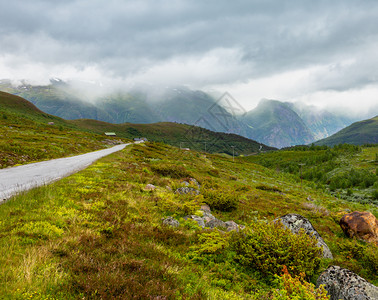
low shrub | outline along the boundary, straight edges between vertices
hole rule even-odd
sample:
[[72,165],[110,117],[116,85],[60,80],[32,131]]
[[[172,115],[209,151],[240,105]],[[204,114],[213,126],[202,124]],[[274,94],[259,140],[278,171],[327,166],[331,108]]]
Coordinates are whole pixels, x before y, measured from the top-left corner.
[[151,166],[151,170],[155,173],[166,177],[170,177],[172,178],[179,179],[187,177],[192,177],[190,173],[184,167],[170,164],[161,164],[157,165],[153,165]]
[[296,276],[292,277],[287,270],[285,265],[283,269],[283,273],[281,276],[275,275],[276,279],[275,282],[278,286],[278,289],[273,289],[273,296],[272,300],[289,300],[293,299],[300,300],[326,300],[330,299],[323,285],[317,288],[311,283],[305,281],[303,276]]
[[242,264],[258,270],[267,275],[271,276],[275,274],[280,274],[284,266],[287,266],[289,270],[294,276],[303,273],[310,277],[319,269],[320,263],[321,249],[317,247],[315,239],[301,231],[298,235],[294,234],[280,223],[267,224],[262,222],[256,222],[251,224],[249,228],[233,236],[232,243],[232,248],[237,252],[236,259]]
[[236,208],[238,203],[238,194],[234,192],[236,191],[222,190],[222,191],[204,188],[202,190],[203,198],[204,196],[204,201],[213,209],[219,210],[222,211],[230,211]]

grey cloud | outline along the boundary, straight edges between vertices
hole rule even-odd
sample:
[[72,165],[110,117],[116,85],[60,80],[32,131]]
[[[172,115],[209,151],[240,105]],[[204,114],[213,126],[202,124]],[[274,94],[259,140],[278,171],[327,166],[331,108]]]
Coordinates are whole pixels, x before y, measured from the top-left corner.
[[[233,73],[229,80],[237,81],[268,76],[282,72],[319,65],[336,64],[351,57],[357,58],[352,74],[348,74],[348,84],[364,85],[375,79],[367,74],[366,65],[362,50],[373,46],[372,42],[378,39],[378,3],[374,1],[280,1],[214,1],[125,1],[117,0],[101,1],[97,0],[89,1],[10,1],[0,0],[0,55],[17,55],[36,63],[73,65],[80,68],[93,64],[99,66],[104,73],[126,78],[135,73],[142,73],[149,68],[183,59],[197,57],[198,59],[217,49],[238,49],[241,54],[240,61],[229,61],[238,67],[230,66],[231,69],[240,70],[240,78]],[[319,79],[313,84],[318,84],[318,88],[342,88],[336,79],[329,78],[327,85]],[[378,68],[378,62],[373,56],[367,64]],[[343,74],[333,72],[334,77],[342,78]],[[225,78],[219,78],[220,82],[224,82]],[[223,57],[220,62],[224,63]]]

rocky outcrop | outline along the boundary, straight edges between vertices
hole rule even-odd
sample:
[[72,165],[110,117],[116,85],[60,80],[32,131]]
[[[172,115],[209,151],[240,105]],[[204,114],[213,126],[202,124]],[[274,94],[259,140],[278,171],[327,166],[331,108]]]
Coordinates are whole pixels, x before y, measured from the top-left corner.
[[317,287],[319,287],[322,283],[330,296],[331,300],[378,300],[378,287],[371,284],[364,279],[353,272],[347,269],[340,268],[339,266],[331,266],[325,271],[320,275],[317,281]]
[[200,193],[200,191],[194,188],[190,187],[179,187],[181,188],[176,189],[175,193],[178,194],[182,195],[187,194],[199,195]]
[[205,224],[205,227],[212,228],[210,229],[217,228],[226,228],[227,226],[225,222],[215,218],[211,220]]
[[356,211],[351,213],[345,214],[341,219],[339,223],[341,228],[348,237],[355,237],[361,240],[374,243],[378,246],[378,221],[376,217],[372,213],[368,212],[362,212]]
[[187,181],[183,181],[182,184],[184,186],[177,189],[176,189],[175,193],[181,195],[186,194],[199,195],[200,193],[200,189],[201,185],[197,182],[197,180],[193,178],[189,178],[189,180]]
[[179,221],[170,216],[166,217],[168,218],[163,218],[162,221],[163,224],[167,226],[178,227],[179,227],[180,224]]
[[310,221],[304,217],[300,215],[296,214],[288,214],[274,220],[275,223],[281,221],[284,226],[291,230],[294,234],[298,234],[302,228],[308,235],[317,239],[317,246],[323,249],[323,257],[333,259],[333,256],[329,248],[322,238],[312,225]]
[[191,219],[195,221],[200,227],[204,228],[208,228],[212,229],[216,228],[225,229],[228,231],[237,231],[241,230],[245,228],[246,227],[242,225],[238,225],[235,221],[229,221],[225,222],[216,218],[211,213],[210,207],[207,205],[202,205],[200,210],[202,214],[202,216],[192,215],[187,216],[183,219]]

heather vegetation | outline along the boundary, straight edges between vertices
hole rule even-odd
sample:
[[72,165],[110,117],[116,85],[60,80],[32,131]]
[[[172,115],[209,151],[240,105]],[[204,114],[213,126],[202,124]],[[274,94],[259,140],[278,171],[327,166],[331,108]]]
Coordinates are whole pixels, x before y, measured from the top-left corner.
[[[323,289],[313,287],[317,277],[329,264],[336,264],[354,271],[374,284],[378,283],[377,273],[378,265],[376,246],[346,237],[337,222],[349,210],[370,211],[378,217],[378,208],[370,203],[350,202],[331,195],[307,181],[300,182],[297,176],[269,169],[250,162],[244,158],[233,158],[184,150],[158,143],[145,143],[131,146],[100,160],[85,170],[46,187],[38,188],[13,198],[0,206],[0,299],[92,299],[96,298],[141,299],[328,299]],[[305,234],[294,235],[279,224],[271,224],[272,220],[287,213],[298,213],[308,218],[331,249],[335,260],[323,259],[313,240]],[[212,214],[221,220],[233,220],[247,229],[237,232],[227,232],[223,229],[202,228],[192,219],[186,219],[187,214],[202,216],[201,206],[205,203],[211,206]],[[190,178],[196,178],[201,188],[190,182],[189,187],[200,189],[200,193],[174,193]],[[162,218],[172,217],[180,222],[178,227],[162,225]],[[155,189],[146,189],[147,184],[155,185]]]
[[332,147],[322,146],[298,146],[277,151],[248,157],[247,160],[281,172],[294,174],[297,178],[301,178],[313,183],[313,186],[328,191],[332,194],[349,201],[366,202],[378,204],[378,162],[377,158],[378,152],[378,145],[366,145],[362,146],[343,144]]

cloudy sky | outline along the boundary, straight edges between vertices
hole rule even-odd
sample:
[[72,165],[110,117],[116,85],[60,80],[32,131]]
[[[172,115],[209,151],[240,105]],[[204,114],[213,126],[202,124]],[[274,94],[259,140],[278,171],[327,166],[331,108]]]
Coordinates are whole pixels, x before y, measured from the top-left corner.
[[67,0],[63,1],[43,0],[0,0],[0,78],[25,79],[32,83],[45,84],[53,77],[102,83],[106,86],[115,83],[127,86],[143,83],[159,86],[182,85],[205,90],[228,91],[247,109],[253,108],[261,98],[303,102],[336,107],[345,106],[357,111],[378,104],[378,1],[372,0],[237,0],[233,1],[221,0],[186,1],[170,0]]

